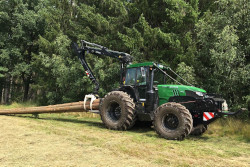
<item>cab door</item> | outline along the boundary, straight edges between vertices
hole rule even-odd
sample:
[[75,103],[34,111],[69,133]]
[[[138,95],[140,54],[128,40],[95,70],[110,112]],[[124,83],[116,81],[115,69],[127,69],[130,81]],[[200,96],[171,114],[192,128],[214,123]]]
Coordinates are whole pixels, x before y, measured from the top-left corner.
[[139,100],[140,102],[144,102],[146,101],[146,97],[147,83],[147,68],[145,67],[138,67],[136,71],[136,88],[138,92],[139,96]]

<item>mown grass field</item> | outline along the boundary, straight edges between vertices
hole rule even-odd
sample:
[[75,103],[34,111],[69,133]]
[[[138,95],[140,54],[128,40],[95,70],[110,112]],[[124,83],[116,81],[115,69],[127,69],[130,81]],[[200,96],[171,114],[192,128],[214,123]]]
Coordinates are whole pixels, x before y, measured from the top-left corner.
[[160,138],[148,124],[148,126],[138,125],[130,131],[113,131],[106,129],[97,115],[75,113],[77,114],[41,114],[39,119],[36,119],[30,115],[12,116],[0,116],[0,166],[85,166],[125,166],[190,166],[240,166],[250,166],[250,124],[246,122],[242,122],[230,119],[218,121],[211,125],[206,133],[200,137],[189,136],[183,141],[171,141]]

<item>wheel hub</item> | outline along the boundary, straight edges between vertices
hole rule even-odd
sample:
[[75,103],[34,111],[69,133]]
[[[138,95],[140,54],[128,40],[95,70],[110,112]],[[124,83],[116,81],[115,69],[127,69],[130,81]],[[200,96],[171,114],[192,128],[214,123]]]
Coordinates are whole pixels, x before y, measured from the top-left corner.
[[107,113],[108,113],[109,117],[114,121],[118,121],[120,119],[121,115],[121,110],[120,105],[116,102],[112,102],[109,109]]
[[173,114],[167,114],[163,119],[163,123],[165,127],[165,128],[173,130],[177,128],[179,124],[179,121],[177,117]]

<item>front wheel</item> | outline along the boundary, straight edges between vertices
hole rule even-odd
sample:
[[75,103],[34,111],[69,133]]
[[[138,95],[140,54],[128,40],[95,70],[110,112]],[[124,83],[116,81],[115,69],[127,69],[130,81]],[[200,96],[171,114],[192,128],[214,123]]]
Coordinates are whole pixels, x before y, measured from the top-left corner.
[[172,102],[168,103],[163,104],[156,109],[154,117],[154,127],[156,131],[161,137],[172,140],[183,140],[191,131],[193,123],[192,115],[190,113],[184,106],[178,103]]
[[100,105],[100,112],[101,118],[103,122],[108,129],[119,130],[126,130],[132,128],[135,123],[136,119],[135,110],[135,105],[132,98],[126,93],[121,91],[112,91],[105,96],[101,104]]

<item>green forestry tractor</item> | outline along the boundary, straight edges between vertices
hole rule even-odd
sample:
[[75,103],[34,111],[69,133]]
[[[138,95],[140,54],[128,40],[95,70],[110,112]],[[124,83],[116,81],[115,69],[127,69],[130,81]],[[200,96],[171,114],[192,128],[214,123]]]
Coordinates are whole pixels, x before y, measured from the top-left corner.
[[[82,40],[80,48],[76,43],[73,43],[73,47],[78,56],[79,59],[84,68],[87,75],[95,85],[95,89],[92,95],[85,95],[93,101],[93,98],[98,98],[99,84],[87,63],[85,57],[87,53],[91,53],[93,55],[102,55],[118,59],[120,62],[120,87],[110,92],[102,99],[99,107],[101,119],[106,127],[113,130],[127,130],[133,127],[136,121],[149,121],[153,122],[153,127],[160,136],[167,139],[176,140],[183,140],[188,134],[200,135],[206,131],[209,124],[224,115],[234,115],[241,111],[235,112],[229,112],[226,100],[215,94],[208,94],[205,90],[193,86],[182,78],[170,68],[154,62],[148,62],[132,64],[132,56],[123,52],[112,51],[100,45],[92,43]],[[180,81],[185,82],[186,85],[180,83]],[[169,84],[174,82],[179,84]]]

